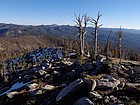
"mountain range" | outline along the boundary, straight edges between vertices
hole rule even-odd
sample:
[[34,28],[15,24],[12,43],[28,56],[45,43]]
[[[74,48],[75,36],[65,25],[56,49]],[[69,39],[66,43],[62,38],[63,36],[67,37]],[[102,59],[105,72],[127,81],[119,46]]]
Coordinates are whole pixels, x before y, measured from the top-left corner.
[[[71,38],[71,39],[75,38],[78,32],[78,30],[75,26],[65,25],[55,25],[57,24],[49,25],[40,25],[36,26],[30,25],[22,25],[10,24],[0,23],[0,36],[3,37],[7,37],[11,36],[15,37],[17,36],[32,35],[37,36],[41,35],[45,36],[46,35],[50,35],[56,37]],[[123,40],[123,44],[129,47],[130,48],[140,52],[140,30],[130,29],[122,29]],[[109,31],[112,31],[110,38],[110,40],[112,43],[116,43],[117,41],[117,31],[120,29],[116,28],[100,28],[98,37],[99,41],[104,42],[106,42],[108,35]],[[92,34],[90,33],[94,31],[94,28],[92,27],[87,27],[87,35],[85,37],[86,41],[90,41],[90,42],[94,40],[93,38],[94,38]]]

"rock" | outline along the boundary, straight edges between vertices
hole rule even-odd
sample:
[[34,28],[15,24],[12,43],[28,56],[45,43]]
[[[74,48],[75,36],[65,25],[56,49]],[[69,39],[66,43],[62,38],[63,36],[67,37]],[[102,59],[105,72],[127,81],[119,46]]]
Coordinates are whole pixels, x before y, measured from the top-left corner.
[[123,65],[121,65],[121,68],[126,71],[128,69]]
[[128,105],[138,105],[140,104],[136,104],[138,103],[134,100],[130,101]]
[[109,69],[108,65],[106,64],[102,64],[98,65],[95,69],[95,73],[97,74],[101,74],[105,73],[106,74],[110,72]]
[[130,94],[138,94],[136,95],[140,94],[140,83],[126,83],[125,88],[124,87],[125,92],[126,92]]
[[41,89],[32,89],[34,90],[30,90],[29,93],[34,96],[37,95],[39,95],[43,94],[43,90]]
[[119,90],[124,88],[125,84],[124,82],[119,82],[121,83],[117,85],[119,86],[117,86]]
[[126,83],[127,88],[128,87],[131,87],[140,88],[140,83]]
[[84,97],[76,101],[73,105],[93,105],[95,104],[86,97]]
[[110,101],[110,100],[109,96],[105,96],[104,98],[104,102],[107,103],[111,102]]
[[75,78],[77,73],[76,72],[75,70],[71,70],[71,71],[67,73],[67,77],[68,79]]
[[110,104],[113,105],[126,105],[122,103],[113,103],[115,104]]
[[116,103],[117,101],[117,97],[114,97],[112,94],[110,97],[110,102],[112,103]]
[[46,74],[45,77],[47,79],[51,78],[51,75],[50,74]]
[[59,71],[53,71],[53,75],[56,76],[60,77],[59,76],[61,75]]
[[119,99],[123,101],[124,102],[128,102],[129,100],[130,99],[126,96],[119,96]]
[[86,61],[82,66],[83,70],[85,71],[89,71],[94,69],[94,67],[91,61]]
[[1,94],[0,95],[1,96],[8,93],[8,92],[12,92],[11,91],[19,89],[23,87],[24,86],[25,86],[31,82],[24,83],[22,82],[16,82],[16,83],[12,85],[12,87],[8,90]]
[[112,95],[110,96],[105,96],[104,98],[104,102],[108,105],[116,105],[117,101],[117,97],[115,97]]
[[47,74],[47,72],[43,70],[39,70],[38,72],[40,76],[42,76],[46,74]]
[[97,66],[101,64],[102,64],[103,60],[104,60],[103,56],[99,55],[96,57],[96,64],[95,65]]
[[135,72],[131,69],[127,70],[126,73],[130,76],[132,76],[134,73]]
[[122,90],[124,87],[126,82],[125,78],[119,78],[120,84],[117,85],[119,86],[117,86],[119,90]]
[[46,86],[42,87],[42,89],[51,90],[55,89],[55,86],[51,85],[44,85]]
[[30,90],[32,90],[37,89],[39,84],[35,83],[31,83],[33,84],[29,84],[28,86]]
[[99,93],[98,95],[98,92],[94,91],[90,92],[89,93],[89,97],[93,100],[97,100],[102,99],[102,97]]
[[109,75],[106,75],[101,78],[102,79],[96,80],[97,84],[97,88],[102,89],[113,89],[118,86],[119,83],[120,85],[120,81]]
[[73,62],[66,60],[61,61],[66,65],[70,66],[74,63]]
[[63,88],[67,86],[67,84],[62,84],[58,86],[61,88]]
[[47,61],[46,60],[42,61],[43,62],[39,65],[41,66],[45,67],[45,68],[49,66]]
[[20,94],[16,91],[11,92],[7,93],[7,95],[9,98],[13,98],[16,94]]
[[82,79],[78,79],[68,85],[67,87],[63,88],[57,96],[56,98],[56,102],[57,102],[66,98],[72,94],[77,92],[78,91],[82,90],[82,89],[84,86],[85,85]]
[[94,90],[96,87],[96,81],[92,79],[88,79],[84,78],[84,81],[87,85],[89,91],[94,91]]

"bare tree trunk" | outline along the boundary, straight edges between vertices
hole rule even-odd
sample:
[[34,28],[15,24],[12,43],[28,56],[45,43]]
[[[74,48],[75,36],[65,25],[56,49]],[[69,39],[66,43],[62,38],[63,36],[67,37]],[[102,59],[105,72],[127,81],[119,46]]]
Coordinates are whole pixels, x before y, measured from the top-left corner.
[[80,32],[80,39],[81,49],[80,47],[81,51],[81,55],[85,54],[84,53],[83,44],[83,36]]
[[94,57],[96,57],[98,53],[98,29],[101,28],[99,27],[103,25],[101,24],[102,25],[97,25],[99,24],[99,20],[102,15],[102,13],[101,15],[99,11],[98,14],[98,15],[96,20],[92,18],[91,17],[90,21],[95,28],[94,29],[94,33],[91,34],[93,34],[95,39],[94,40]]
[[118,40],[119,42],[118,41],[119,53],[120,63],[121,65],[122,53],[122,30],[120,26],[120,29],[117,34],[118,36]]
[[98,49],[97,51],[98,47],[98,39],[97,34],[98,36],[98,32],[97,23],[95,26],[95,40],[94,49],[95,53],[94,51],[96,57],[97,53],[98,55]]
[[[87,15],[80,16],[79,14],[78,18],[75,14],[76,21],[75,22],[77,23],[77,27],[79,31],[78,35],[80,39],[80,54],[83,55],[84,53],[84,37],[86,33],[86,28],[88,20],[88,19]],[[83,25],[84,25],[84,26],[83,27]]]
[[119,54],[120,62],[121,64],[122,52],[122,45],[121,41],[122,43],[122,38],[120,38],[119,41]]

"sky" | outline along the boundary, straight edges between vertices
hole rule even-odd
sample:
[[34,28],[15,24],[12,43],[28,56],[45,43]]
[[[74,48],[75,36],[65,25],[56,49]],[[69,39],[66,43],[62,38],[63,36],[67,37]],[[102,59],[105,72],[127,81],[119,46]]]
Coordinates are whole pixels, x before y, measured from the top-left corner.
[[114,28],[112,27],[117,28],[121,26],[124,28],[139,29],[140,29],[140,0],[0,0],[0,23],[8,23],[24,25],[49,25],[53,24],[64,25],[75,25],[74,19],[75,21],[74,13],[78,15],[79,14],[83,15],[84,14],[89,14],[87,15],[93,18],[97,17],[98,10],[99,11],[103,14],[99,21],[102,25],[103,23],[103,27]]

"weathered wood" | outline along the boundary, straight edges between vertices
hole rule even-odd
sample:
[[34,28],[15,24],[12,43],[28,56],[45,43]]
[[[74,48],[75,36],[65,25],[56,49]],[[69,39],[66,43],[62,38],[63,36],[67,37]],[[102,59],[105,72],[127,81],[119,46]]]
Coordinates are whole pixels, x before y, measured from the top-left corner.
[[94,36],[94,49],[93,47],[94,51],[94,55],[95,57],[98,53],[98,29],[104,24],[100,24],[99,26],[99,20],[102,15],[102,13],[101,15],[99,11],[98,14],[96,21],[94,18],[91,18],[90,21],[91,23],[94,27],[94,33],[92,33]]
[[88,20],[89,20],[87,14],[81,16],[79,13],[79,16],[76,16],[76,14],[74,14],[76,19],[76,21],[75,19],[76,25],[77,27],[79,32],[78,32],[77,36],[79,37],[80,41],[80,52],[82,56],[84,53],[84,45],[85,47],[84,41],[86,33],[86,29]]

